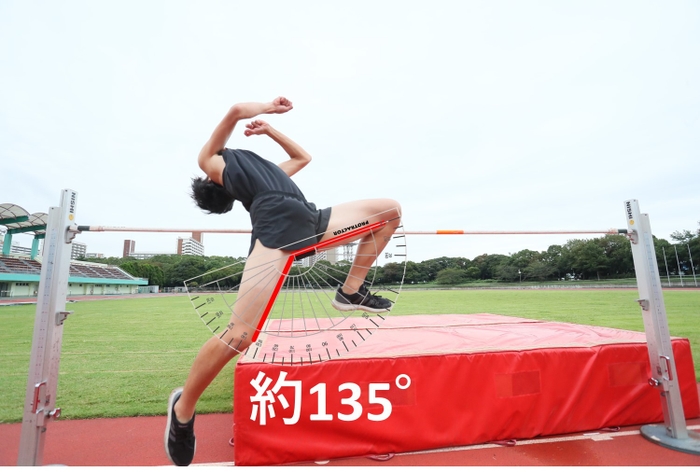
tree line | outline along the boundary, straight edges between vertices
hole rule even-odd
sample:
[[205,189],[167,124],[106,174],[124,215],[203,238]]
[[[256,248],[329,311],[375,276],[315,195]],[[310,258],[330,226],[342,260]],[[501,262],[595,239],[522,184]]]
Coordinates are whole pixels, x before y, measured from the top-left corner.
[[[598,280],[634,277],[634,268],[629,240],[624,235],[608,235],[598,238],[569,240],[565,245],[552,245],[542,252],[525,249],[511,255],[493,254],[483,254],[471,259],[460,257],[441,257],[420,262],[388,263],[375,269],[371,275],[376,283],[392,284],[399,283],[404,275],[404,283],[412,284],[433,283],[444,285],[455,285],[471,281],[486,280],[505,282],[542,282],[558,280]],[[209,279],[201,274],[232,265],[231,274],[239,270],[244,258],[216,256],[159,255],[146,260],[137,260],[133,258],[106,258],[88,260],[117,266],[134,276],[149,279],[149,284],[164,287],[183,286],[185,280],[197,278],[198,283],[207,283]],[[700,273],[700,228],[695,233],[688,230],[674,232],[671,236],[672,242],[654,237],[657,262],[661,276],[691,275]],[[326,272],[333,275],[328,284],[334,285],[345,277],[350,267],[347,260],[332,264],[326,261],[318,261],[328,266]],[[233,287],[240,282],[240,276],[234,276],[220,283]],[[221,271],[208,278],[223,278]],[[303,269],[292,268],[291,276]]]

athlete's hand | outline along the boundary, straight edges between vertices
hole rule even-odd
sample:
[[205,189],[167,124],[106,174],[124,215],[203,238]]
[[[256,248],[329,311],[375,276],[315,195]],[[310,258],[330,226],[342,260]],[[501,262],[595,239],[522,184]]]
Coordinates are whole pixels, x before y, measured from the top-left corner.
[[258,135],[269,134],[271,127],[268,123],[262,120],[254,120],[246,125],[246,129],[244,131],[244,135],[247,136]]
[[274,108],[271,113],[280,114],[285,113],[293,109],[292,102],[284,97],[280,96],[273,100],[272,104]]

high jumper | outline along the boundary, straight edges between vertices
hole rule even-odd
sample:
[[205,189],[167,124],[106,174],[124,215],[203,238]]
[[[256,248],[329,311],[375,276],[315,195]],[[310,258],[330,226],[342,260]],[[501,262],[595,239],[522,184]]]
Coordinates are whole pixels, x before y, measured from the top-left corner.
[[[231,210],[235,201],[239,201],[250,214],[252,229],[251,243],[243,277],[233,309],[231,325],[236,325],[226,333],[226,338],[212,337],[203,345],[194,361],[184,387],[173,390],[168,402],[168,419],[164,437],[166,454],[175,465],[190,465],[195,453],[194,421],[196,404],[202,393],[226,364],[249,346],[253,339],[244,325],[257,326],[278,283],[289,253],[334,238],[334,230],[387,221],[373,231],[357,234],[358,246],[357,253],[347,277],[331,302],[335,309],[342,311],[361,310],[376,313],[390,311],[391,301],[370,293],[364,283],[369,270],[400,224],[401,208],[398,202],[390,198],[360,200],[320,209],[307,200],[291,178],[311,161],[311,156],[295,142],[263,120],[257,119],[246,124],[244,136],[266,135],[282,147],[290,158],[276,165],[250,151],[225,147],[237,123],[264,114],[285,114],[293,109],[292,102],[284,97],[278,97],[268,103],[240,103],[231,107],[203,147],[198,157],[199,166],[206,176],[192,179],[192,197],[200,208],[209,213],[223,214]],[[263,272],[261,266],[275,268]],[[233,323],[233,317],[246,322]]]

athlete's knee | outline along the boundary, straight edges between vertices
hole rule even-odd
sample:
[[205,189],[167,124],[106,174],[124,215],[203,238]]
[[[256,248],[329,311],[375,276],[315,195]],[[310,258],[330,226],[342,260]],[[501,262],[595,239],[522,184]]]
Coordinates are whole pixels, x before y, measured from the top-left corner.
[[394,221],[397,227],[400,223],[402,213],[402,209],[401,205],[397,200],[391,199],[385,199],[384,203],[390,212],[395,213],[392,217],[392,221]]
[[401,203],[394,199],[385,199],[385,203],[387,207],[395,209],[399,211],[401,210]]

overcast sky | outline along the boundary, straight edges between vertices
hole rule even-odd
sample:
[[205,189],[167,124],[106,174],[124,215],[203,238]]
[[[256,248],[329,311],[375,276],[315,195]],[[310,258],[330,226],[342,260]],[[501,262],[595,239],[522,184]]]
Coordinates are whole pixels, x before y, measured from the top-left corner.
[[[315,160],[294,178],[309,200],[322,207],[360,198],[391,197],[403,203],[405,230],[524,230],[601,229],[626,226],[622,202],[633,197],[650,217],[654,234],[667,239],[675,230],[697,230],[700,215],[700,3],[696,1],[320,1],[0,1],[0,203],[14,202],[33,214],[58,205],[61,188],[78,191],[77,224],[148,227],[250,228],[249,216],[239,204],[229,215],[204,215],[188,198],[190,178],[200,173],[195,157],[231,104],[243,101],[268,101],[281,94],[295,103],[291,113],[262,117],[306,148]],[[409,260],[420,261],[442,256],[471,258],[484,253],[510,254],[522,249],[544,250],[551,244],[563,244],[571,236],[411,236],[407,240]],[[176,234],[83,233],[76,238],[92,251],[120,257],[124,238],[135,239],[137,252],[176,252]],[[246,255],[248,235],[205,235],[206,255]],[[244,137],[241,124],[227,145],[250,149],[277,163],[286,154],[263,136]],[[15,236],[17,242],[30,247],[31,237]]]

